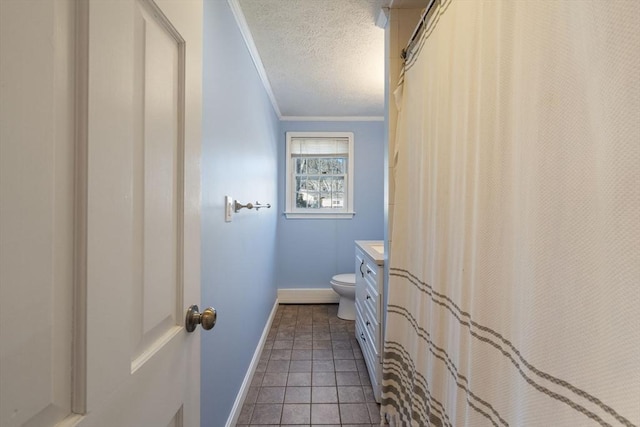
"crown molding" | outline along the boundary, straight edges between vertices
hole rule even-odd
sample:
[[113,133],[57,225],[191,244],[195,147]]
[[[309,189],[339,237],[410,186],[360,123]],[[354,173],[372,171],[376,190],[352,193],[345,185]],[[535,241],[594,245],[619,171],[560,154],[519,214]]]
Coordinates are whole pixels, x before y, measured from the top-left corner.
[[234,17],[251,57],[261,81],[274,110],[277,116],[280,121],[297,121],[320,122],[351,122],[384,121],[384,116],[283,116],[278,105],[265,69],[262,61],[255,44],[250,30],[238,0],[227,0]]
[[370,121],[384,121],[384,116],[281,116],[280,119],[282,121],[307,121],[311,122],[315,121],[320,122],[347,122]]
[[263,84],[265,90],[271,102],[273,108],[279,120],[282,120],[282,116],[262,61],[243,13],[238,0],[227,0],[249,52],[258,74]]

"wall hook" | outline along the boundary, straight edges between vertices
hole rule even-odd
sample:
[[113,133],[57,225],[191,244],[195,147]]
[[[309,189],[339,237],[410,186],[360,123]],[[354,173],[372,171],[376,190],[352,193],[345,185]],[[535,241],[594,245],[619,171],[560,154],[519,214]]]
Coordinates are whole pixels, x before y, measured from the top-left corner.
[[237,212],[241,209],[243,208],[259,210],[261,208],[269,208],[272,206],[269,204],[260,204],[260,202],[256,201],[255,204],[251,203],[248,203],[244,205],[240,203],[236,200],[234,203],[234,211]]

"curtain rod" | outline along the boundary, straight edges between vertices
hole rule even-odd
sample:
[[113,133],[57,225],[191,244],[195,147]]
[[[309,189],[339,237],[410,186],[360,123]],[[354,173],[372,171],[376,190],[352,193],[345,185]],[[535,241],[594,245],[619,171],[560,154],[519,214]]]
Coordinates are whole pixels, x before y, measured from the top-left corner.
[[438,0],[430,0],[427,6],[421,15],[420,19],[409,40],[406,48],[402,50],[401,55],[403,60],[406,60],[408,53],[412,48],[426,21],[430,11],[437,1]]

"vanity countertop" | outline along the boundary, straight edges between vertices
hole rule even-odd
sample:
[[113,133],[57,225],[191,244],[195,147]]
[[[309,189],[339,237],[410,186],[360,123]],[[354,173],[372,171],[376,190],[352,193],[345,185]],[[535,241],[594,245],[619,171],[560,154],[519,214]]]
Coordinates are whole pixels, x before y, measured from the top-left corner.
[[358,240],[354,243],[359,247],[370,257],[375,261],[377,265],[384,265],[384,242],[381,240]]

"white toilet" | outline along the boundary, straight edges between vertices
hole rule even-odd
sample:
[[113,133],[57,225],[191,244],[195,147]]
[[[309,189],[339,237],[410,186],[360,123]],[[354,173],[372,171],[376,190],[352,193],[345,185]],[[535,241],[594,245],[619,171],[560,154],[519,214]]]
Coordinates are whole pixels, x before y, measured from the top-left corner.
[[346,274],[340,274],[333,276],[330,282],[333,289],[340,297],[338,312],[337,316],[342,319],[347,320],[355,320],[355,273],[350,273]]

